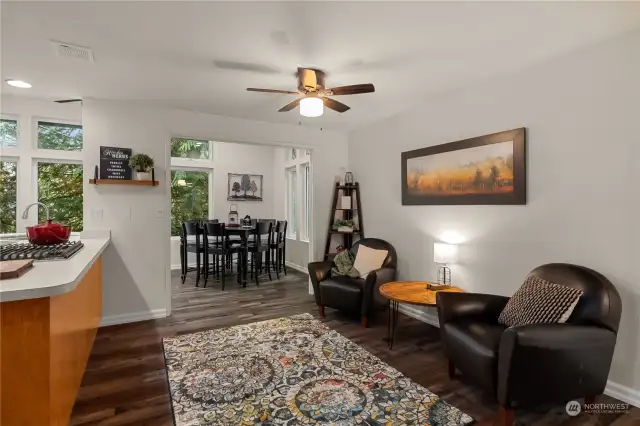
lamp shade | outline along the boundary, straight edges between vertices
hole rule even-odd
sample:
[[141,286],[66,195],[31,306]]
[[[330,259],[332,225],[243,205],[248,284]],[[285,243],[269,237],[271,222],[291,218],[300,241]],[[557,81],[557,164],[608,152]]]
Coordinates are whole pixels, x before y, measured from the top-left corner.
[[442,264],[455,263],[458,258],[458,253],[457,246],[453,244],[442,243],[440,242],[434,242],[434,262]]
[[323,102],[321,98],[315,97],[306,97],[300,100],[300,115],[307,117],[317,117],[323,115]]

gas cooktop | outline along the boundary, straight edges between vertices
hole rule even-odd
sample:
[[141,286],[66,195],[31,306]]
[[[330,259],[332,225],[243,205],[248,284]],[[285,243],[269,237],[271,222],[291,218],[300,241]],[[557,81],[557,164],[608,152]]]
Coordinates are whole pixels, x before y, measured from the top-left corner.
[[42,246],[26,243],[19,243],[0,246],[0,260],[18,260],[23,259],[46,260],[59,260],[68,259],[84,247],[83,243],[79,241],[71,241],[65,243],[53,245]]

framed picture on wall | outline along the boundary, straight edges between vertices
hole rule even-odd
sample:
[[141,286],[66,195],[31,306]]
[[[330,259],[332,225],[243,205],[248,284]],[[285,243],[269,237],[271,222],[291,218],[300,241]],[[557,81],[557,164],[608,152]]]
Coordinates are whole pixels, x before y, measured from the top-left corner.
[[262,195],[263,181],[263,175],[245,174],[240,174],[228,173],[228,201],[263,201]]
[[520,128],[401,153],[401,165],[402,205],[509,205],[526,204],[526,128]]

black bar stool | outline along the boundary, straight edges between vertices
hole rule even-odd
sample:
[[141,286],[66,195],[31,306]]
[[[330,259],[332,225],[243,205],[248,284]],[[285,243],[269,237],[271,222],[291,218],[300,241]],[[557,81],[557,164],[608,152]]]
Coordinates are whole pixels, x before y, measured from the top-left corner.
[[255,276],[256,284],[259,287],[259,276],[262,272],[263,266],[263,253],[266,257],[266,270],[270,280],[271,280],[270,263],[271,263],[270,254],[270,247],[272,243],[273,233],[273,225],[271,221],[263,222],[258,221],[253,234],[253,241],[248,244],[248,252],[252,254],[251,271],[252,277]]
[[238,254],[238,273],[240,273],[241,264],[240,257],[240,245],[234,244],[228,238],[225,228],[225,224],[209,222],[204,224],[204,272],[205,288],[207,283],[209,271],[209,256],[214,255],[214,263],[212,271],[216,278],[219,274],[222,287],[224,291],[227,265],[224,263],[226,262],[232,267],[232,254]]
[[272,259],[275,259],[275,270],[277,278],[279,279],[279,274],[281,267],[284,272],[286,276],[287,274],[285,263],[286,247],[286,239],[287,221],[277,221],[275,228],[274,235],[270,248],[273,253],[272,255]]
[[[204,252],[204,247],[202,239],[203,231],[200,220],[184,221],[181,226],[181,233],[180,237],[181,243],[181,248],[180,252],[181,258],[181,275],[182,283],[184,284],[188,272],[195,270],[193,268],[188,267],[188,253],[195,253],[196,257],[196,286],[198,286],[201,270],[201,256]],[[195,237],[194,240],[190,240],[189,237]]]

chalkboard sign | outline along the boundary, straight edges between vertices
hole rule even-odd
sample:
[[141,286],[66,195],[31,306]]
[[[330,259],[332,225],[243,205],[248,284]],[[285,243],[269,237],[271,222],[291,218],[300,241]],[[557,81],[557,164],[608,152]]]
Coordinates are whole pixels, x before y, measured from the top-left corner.
[[117,180],[132,180],[132,170],[129,166],[129,159],[132,154],[132,149],[126,148],[108,147],[100,146],[100,179]]

